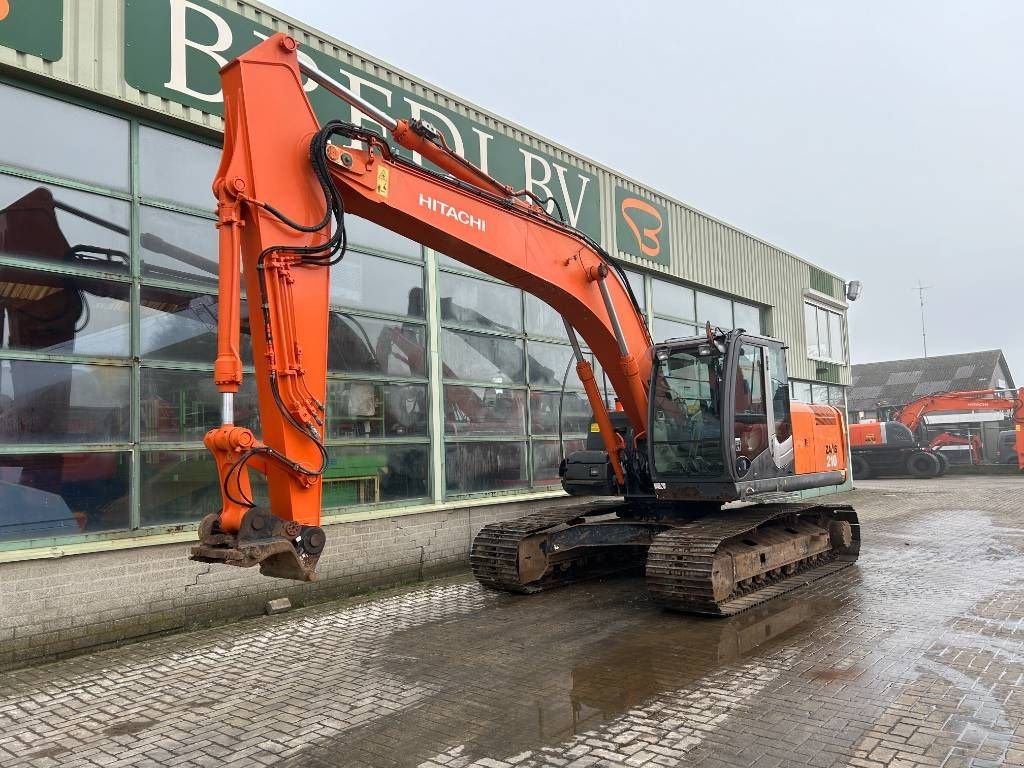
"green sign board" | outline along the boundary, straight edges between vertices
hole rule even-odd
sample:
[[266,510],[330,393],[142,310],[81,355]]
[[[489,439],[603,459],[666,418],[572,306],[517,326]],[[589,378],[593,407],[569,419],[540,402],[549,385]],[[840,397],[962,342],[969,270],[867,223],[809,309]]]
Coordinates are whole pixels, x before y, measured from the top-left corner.
[[621,186],[616,186],[615,193],[616,225],[616,245],[619,250],[637,257],[649,259],[666,266],[670,265],[670,241],[669,214],[665,206],[641,196]]
[[[218,69],[274,32],[270,29],[206,0],[125,0],[125,77],[128,84],[144,92],[216,114],[223,114]],[[317,50],[300,48],[301,62],[337,80],[395,118],[422,119],[434,125],[458,153],[504,183],[556,200],[567,222],[596,239],[600,238],[600,194],[596,177],[445,108],[427,102],[414,93],[364,73]],[[320,120],[342,119],[380,130],[378,125],[311,82],[306,82],[307,95]]]
[[0,45],[25,53],[38,56],[48,61],[58,61],[63,55],[63,0],[0,0]]

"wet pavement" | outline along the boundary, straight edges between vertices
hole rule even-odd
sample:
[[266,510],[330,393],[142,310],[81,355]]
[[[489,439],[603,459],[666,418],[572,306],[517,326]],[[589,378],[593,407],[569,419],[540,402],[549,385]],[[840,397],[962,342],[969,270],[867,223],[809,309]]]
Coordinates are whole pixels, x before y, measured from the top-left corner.
[[392,593],[140,643],[0,676],[0,765],[5,766],[428,766],[753,766],[961,767],[1024,766],[1024,481],[999,477],[948,477],[929,481],[873,481],[840,499],[855,504],[862,519],[864,544],[857,566],[732,619],[701,619],[662,613],[652,605],[639,578],[595,582],[526,598],[488,592],[464,576]]

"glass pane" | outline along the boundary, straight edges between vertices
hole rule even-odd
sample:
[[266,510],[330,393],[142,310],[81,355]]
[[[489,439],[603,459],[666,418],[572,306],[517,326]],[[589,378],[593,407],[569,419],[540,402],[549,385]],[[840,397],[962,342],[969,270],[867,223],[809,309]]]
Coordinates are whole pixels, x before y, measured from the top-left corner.
[[652,279],[653,296],[653,310],[657,313],[688,320],[695,318],[694,305],[694,293],[690,288],[656,279]]
[[643,275],[626,270],[625,273],[634,295],[639,305],[642,309],[646,307],[645,303],[644,280]]
[[[143,359],[199,362],[213,364],[217,355],[217,331],[218,301],[216,296],[198,293],[143,286],[141,290],[141,311],[140,352]],[[242,361],[248,365],[252,362],[251,340],[249,334],[247,302],[241,301],[241,331],[240,342]]]
[[571,346],[567,345],[530,341],[527,347],[527,354],[529,366],[529,383],[535,386],[556,387],[561,388],[564,380],[568,389],[582,389],[582,383],[577,374],[575,357]]
[[449,256],[438,253],[437,258],[438,265],[447,269],[455,269],[474,274],[485,275],[487,273],[469,266]]
[[328,367],[331,372],[354,373],[379,373],[395,375],[427,377],[428,373],[425,332],[423,325],[362,317],[348,313],[335,311],[329,314],[329,332]]
[[824,384],[818,384],[816,383],[811,385],[812,402],[815,404],[828,404],[828,386]]
[[558,416],[560,401],[561,405],[563,435],[587,433],[593,418],[593,413],[585,394],[581,392],[565,392],[563,398],[561,393],[539,392],[532,392],[530,396],[530,422],[531,434],[541,434],[554,435],[558,433]]
[[[128,121],[0,83],[0,103],[4,104],[4,117],[0,124],[0,162],[30,170],[38,171],[127,191],[129,184],[129,125]],[[88,138],[88,151],[82,151],[82,141],[72,140],[75,136]]]
[[692,336],[696,335],[697,331],[696,326],[688,324],[660,318],[655,318],[652,333],[653,337],[656,342],[664,341],[668,339]]
[[[534,485],[556,485],[560,483],[558,471],[562,457],[562,453],[559,448],[559,441],[532,441],[533,456],[532,458]],[[564,455],[568,455],[585,447],[585,441],[581,439],[564,440]]]
[[525,380],[523,341],[504,337],[442,330],[442,355],[443,371],[446,378],[489,382],[497,384],[524,384]]
[[32,350],[47,353],[127,357],[130,351],[130,333],[129,288],[127,284],[74,276],[64,276],[20,268],[0,266],[0,347],[8,349]]
[[528,487],[526,453],[526,444],[522,442],[468,442],[464,443],[446,443],[445,456],[446,496],[475,492],[507,490]]
[[375,445],[371,446],[341,446],[329,447],[330,464],[324,475],[322,505],[325,509],[370,503],[422,498],[429,493],[429,447],[425,445]]
[[445,409],[445,434],[470,435],[525,435],[525,391],[491,387],[470,387],[446,385],[444,389]]
[[[130,219],[130,208],[128,203],[100,196],[0,174],[0,255],[36,260],[47,265],[62,264],[95,268],[126,275],[130,272],[128,227]],[[87,220],[86,216],[101,220],[103,224]]]
[[[148,442],[200,442],[207,432],[220,424],[221,395],[214,384],[212,372],[163,370],[142,368],[141,373],[141,392],[140,405],[141,439]],[[234,401],[235,424],[260,432],[254,375],[246,374],[241,388]]]
[[63,453],[46,454],[0,455],[0,540],[27,540],[129,528],[129,477],[130,457],[129,453]]
[[207,283],[216,291],[218,275],[218,233],[213,220],[142,206],[140,210],[141,234],[141,259],[143,276]]
[[[165,200],[213,212],[216,206],[216,200],[212,191],[212,186],[221,156],[220,148],[144,126],[139,128],[139,162],[141,194],[146,198]],[[288,213],[287,202],[269,201],[275,203]]]
[[719,355],[697,355],[695,349],[673,351],[667,360],[658,362],[655,373],[653,420],[650,428],[655,471],[661,475],[711,477],[724,473],[721,414],[723,410],[719,394],[725,360]]
[[707,322],[711,322],[712,326],[721,328],[725,330],[733,328],[732,303],[729,299],[704,293],[697,293],[697,314],[698,324],[702,326]]
[[831,359],[842,362],[845,358],[844,351],[842,327],[842,318],[838,313],[828,312],[828,317],[831,346]]
[[[192,451],[144,451],[141,460],[141,522],[142,526],[163,525],[178,525],[197,522],[207,514],[219,511],[221,506],[221,489],[215,464],[210,453],[205,450]],[[267,504],[266,477],[255,471],[249,471],[253,494],[253,500],[262,505]]]
[[529,293],[524,293],[525,306],[526,328],[527,333],[533,336],[543,336],[563,339],[567,338],[564,323],[560,314],[543,301]]
[[828,312],[819,308],[816,313],[817,317],[818,338],[819,346],[819,357],[826,359],[831,359],[833,355],[829,337],[828,318]]
[[835,386],[828,386],[828,404],[835,406],[842,409],[846,406],[843,387]]
[[811,403],[812,401],[811,383],[800,381],[793,381],[793,400],[806,403]]
[[423,282],[423,268],[418,266],[348,250],[342,262],[331,268],[331,304],[392,314],[424,317]]
[[344,218],[344,223],[348,244],[353,247],[363,246],[378,251],[422,259],[422,246],[418,243],[360,217],[347,213]]
[[517,332],[522,331],[521,291],[506,285],[488,282],[468,277],[443,272],[438,275],[441,319],[445,321],[484,328],[489,330]]
[[805,333],[807,354],[808,358],[815,358],[819,357],[818,331],[817,318],[817,310],[815,306],[805,303],[804,310]]
[[327,438],[332,439],[346,439],[415,436],[424,436],[428,435],[427,418],[428,408],[426,386],[419,384],[388,384],[372,382],[342,381],[330,380],[328,384],[327,407]]
[[129,441],[130,395],[130,372],[128,368],[14,360],[0,361],[0,440],[7,443],[100,443],[125,442]]
[[761,329],[760,308],[758,307],[734,302],[735,327],[744,329],[749,332],[757,334],[761,333]]

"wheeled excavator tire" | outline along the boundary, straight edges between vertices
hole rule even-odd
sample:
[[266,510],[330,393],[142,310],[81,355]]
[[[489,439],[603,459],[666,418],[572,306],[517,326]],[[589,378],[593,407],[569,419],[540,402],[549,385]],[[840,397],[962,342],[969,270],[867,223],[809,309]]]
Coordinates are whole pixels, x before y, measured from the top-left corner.
[[596,577],[646,569],[648,589],[657,605],[672,610],[718,616],[730,616],[835,572],[857,561],[861,536],[856,512],[847,505],[805,504],[763,504],[715,512],[687,522],[630,518],[628,502],[603,503],[545,510],[518,519],[486,525],[474,540],[470,559],[474,575],[483,586],[514,593],[533,593]]
[[854,454],[851,458],[851,471],[853,480],[865,480],[871,478],[872,474],[872,469],[870,463],[862,456]]
[[932,478],[942,474],[942,464],[935,454],[922,450],[915,450],[908,457],[906,461],[906,467],[908,474],[916,478]]

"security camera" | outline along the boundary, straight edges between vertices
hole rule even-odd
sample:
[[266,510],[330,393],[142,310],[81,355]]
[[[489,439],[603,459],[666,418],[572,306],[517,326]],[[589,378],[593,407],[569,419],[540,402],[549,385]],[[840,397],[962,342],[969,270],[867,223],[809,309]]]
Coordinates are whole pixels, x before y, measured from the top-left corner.
[[862,289],[862,282],[858,280],[853,280],[847,283],[846,292],[846,298],[851,302],[856,301],[860,296]]

